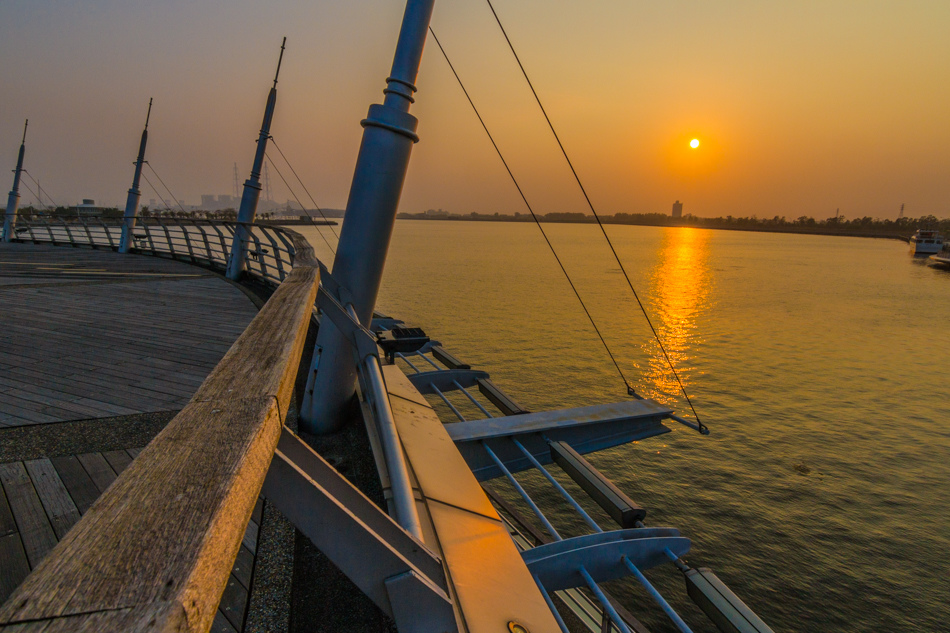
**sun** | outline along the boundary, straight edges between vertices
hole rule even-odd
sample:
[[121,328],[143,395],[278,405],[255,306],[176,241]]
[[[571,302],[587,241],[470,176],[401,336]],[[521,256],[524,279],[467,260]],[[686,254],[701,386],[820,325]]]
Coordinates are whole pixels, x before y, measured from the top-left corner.
[[696,137],[689,142],[689,146],[694,149],[698,148],[700,144],[700,142]]

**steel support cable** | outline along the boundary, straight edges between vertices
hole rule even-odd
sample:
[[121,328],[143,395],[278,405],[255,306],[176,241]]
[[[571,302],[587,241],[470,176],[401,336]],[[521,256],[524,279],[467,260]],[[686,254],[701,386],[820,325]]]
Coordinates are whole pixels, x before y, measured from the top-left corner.
[[[304,211],[305,214],[306,212],[303,206],[297,195],[283,176],[281,172],[273,160],[265,151],[265,155],[269,163],[274,169],[291,194]],[[307,214],[308,217],[320,236],[334,255],[335,255],[335,251],[325,235],[313,221],[309,214]]]
[[49,207],[43,204],[38,195],[29,185],[26,181],[21,181],[21,183],[26,190],[37,200],[37,204],[44,208],[48,211]]
[[[627,283],[641,310],[687,402],[695,417],[701,433],[708,433],[708,428],[701,421],[662,341],[633,285],[625,268],[622,263],[584,186],[532,83],[491,1],[486,0],[489,7],[549,127],[583,195],[588,206],[592,212],[611,251],[620,268]],[[628,383],[628,389],[635,395],[630,388]]]
[[[158,197],[159,201],[165,204],[165,199],[164,201],[163,196],[157,189],[148,177],[144,170],[141,175],[152,190]],[[167,204],[166,205],[166,210],[169,210]]]
[[[319,205],[315,201],[308,189],[291,164],[276,142],[273,136],[270,136],[269,138],[298,181],[303,188],[314,207],[320,214],[324,221],[328,222],[327,226],[333,235],[339,240],[339,237],[329,222],[330,222]],[[273,166],[273,161],[270,162]],[[301,205],[302,209],[303,205]],[[310,217],[308,213],[308,217]]]
[[186,213],[185,209],[184,209],[179,200],[166,184],[161,177],[148,161],[144,161],[144,164],[147,165],[168,193],[176,203],[183,213]]
[[53,203],[53,207],[42,202],[41,196],[42,196],[44,192],[38,180],[33,177],[26,169],[22,169],[21,172],[26,174],[30,180],[34,182],[37,188],[38,194],[34,193],[30,190],[37,199],[40,205],[41,205],[48,209],[54,208],[58,206],[52,198],[47,192],[46,197]]
[[548,247],[558,264],[593,328],[621,378],[627,387],[628,391],[633,391],[628,381],[575,285],[547,235],[521,187],[483,119],[431,26],[429,30],[455,77],[458,83],[495,150],[530,214],[540,231]]

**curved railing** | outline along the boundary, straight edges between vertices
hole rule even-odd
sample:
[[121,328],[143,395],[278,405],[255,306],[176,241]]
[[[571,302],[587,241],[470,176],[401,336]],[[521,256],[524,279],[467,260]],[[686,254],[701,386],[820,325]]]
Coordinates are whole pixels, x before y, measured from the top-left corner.
[[[234,221],[187,218],[144,217],[138,219],[132,234],[132,251],[184,260],[221,271],[227,269],[235,233],[240,226],[246,227],[245,271],[273,285],[280,284],[290,272],[296,249],[291,232],[280,227],[238,223]],[[17,222],[13,241],[112,249],[118,250],[124,219],[115,217],[101,216],[83,216],[66,218],[43,215],[35,215],[27,219],[21,217]]]
[[[291,231],[267,231],[281,244],[294,263],[283,260],[285,268],[275,267],[285,279],[198,390],[186,407],[158,434],[0,608],[0,630],[84,630],[115,631],[208,631],[281,435],[318,290],[320,266],[305,238]],[[95,235],[88,224],[19,227],[59,243],[64,229],[77,246],[82,235],[95,245]],[[171,249],[173,231],[200,238],[202,233],[188,231],[194,224],[148,224],[145,233],[157,249],[156,236],[164,236],[171,256],[183,256]],[[187,257],[211,256],[211,247]]]

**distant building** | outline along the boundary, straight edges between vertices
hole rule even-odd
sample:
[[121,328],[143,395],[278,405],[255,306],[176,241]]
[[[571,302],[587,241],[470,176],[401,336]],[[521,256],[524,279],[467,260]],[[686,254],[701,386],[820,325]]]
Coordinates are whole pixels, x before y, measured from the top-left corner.
[[82,199],[82,203],[71,207],[69,207],[69,211],[73,212],[79,217],[96,217],[104,215],[111,211],[116,211],[115,207],[108,207],[96,206],[94,199]]
[[230,209],[237,209],[240,205],[240,199],[233,196],[224,194],[220,195],[206,194],[201,194],[201,209],[211,211]]
[[672,218],[681,218],[682,216],[683,204],[678,200],[673,203],[672,208]]

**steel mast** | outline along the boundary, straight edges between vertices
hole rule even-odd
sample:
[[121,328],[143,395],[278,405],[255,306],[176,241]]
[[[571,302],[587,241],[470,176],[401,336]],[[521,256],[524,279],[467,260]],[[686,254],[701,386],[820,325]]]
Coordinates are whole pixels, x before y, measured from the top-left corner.
[[[405,11],[391,72],[387,80],[384,103],[370,105],[368,117],[361,122],[364,131],[332,271],[334,279],[348,291],[357,316],[366,327],[370,325],[412,147],[419,140],[416,134],[417,119],[409,114],[419,67],[435,0],[408,0]],[[319,330],[301,410],[301,425],[304,430],[314,433],[329,432],[341,427],[345,405],[355,392],[356,369],[350,344],[341,332],[327,319],[323,319]]]
[[142,134],[136,162],[132,186],[128,191],[128,195],[119,247],[119,253],[128,253],[130,249],[132,234],[136,224],[141,193],[139,188],[140,180],[148,138],[147,132],[153,100],[150,98],[146,120]]
[[283,37],[275,78],[267,100],[264,117],[257,144],[256,152],[250,176],[245,182],[241,203],[237,219],[238,225],[235,230],[227,271],[227,278],[234,280],[239,279],[245,267],[246,249],[246,242],[249,232],[245,224],[254,223],[260,193],[262,188],[260,178],[276,102],[278,78],[287,37]]
[[9,192],[3,229],[3,234],[2,238],[4,242],[10,242],[13,238],[14,227],[16,222],[20,195],[19,194],[19,186],[25,153],[25,141],[28,125],[28,118],[24,126],[24,130],[15,171],[14,181],[12,190]]

